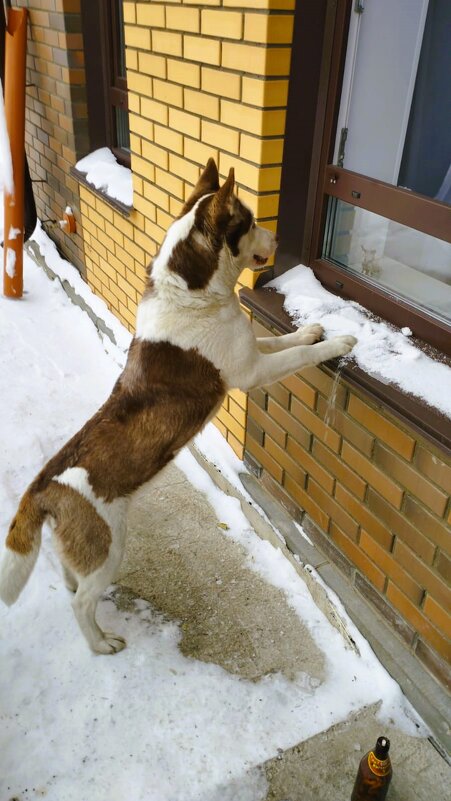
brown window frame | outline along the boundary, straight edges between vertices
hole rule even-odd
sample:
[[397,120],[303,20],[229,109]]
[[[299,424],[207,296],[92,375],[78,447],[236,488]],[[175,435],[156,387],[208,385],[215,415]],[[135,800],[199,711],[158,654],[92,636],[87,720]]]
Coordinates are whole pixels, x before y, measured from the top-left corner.
[[[322,256],[322,250],[329,197],[335,197],[451,243],[451,206],[447,204],[336,166],[332,163],[350,18],[355,0],[318,0],[316,11],[312,7],[312,0],[299,0],[295,24],[284,164],[282,179],[279,231],[282,246],[274,273],[279,274],[300,261],[308,265],[326,288],[338,295],[357,301],[371,311],[400,327],[409,326],[417,337],[446,354],[451,356],[451,326],[389,292],[345,271]],[[301,46],[308,46],[311,53],[316,47],[317,55],[313,62],[312,87],[317,93],[316,102],[311,102],[309,126],[304,131],[296,120],[296,106],[310,99],[312,88],[307,94],[302,83],[306,74],[300,63],[302,56],[299,52]],[[296,179],[296,167],[303,167],[295,148],[310,155],[310,164],[304,171],[304,187],[300,193],[300,201],[293,208],[294,196],[293,183]],[[305,35],[306,18],[302,12],[309,14],[315,26],[308,42]],[[299,235],[300,221],[295,219],[296,208],[303,216],[301,241],[293,238]],[[299,26],[301,16],[304,32]]]
[[130,152],[118,145],[115,115],[115,107],[128,111],[128,95],[126,78],[120,75],[119,33],[118,28],[120,21],[117,6],[115,0],[82,0],[81,5],[86,72],[87,93],[90,145],[92,150],[107,146],[111,149],[119,163],[129,168],[131,163]]

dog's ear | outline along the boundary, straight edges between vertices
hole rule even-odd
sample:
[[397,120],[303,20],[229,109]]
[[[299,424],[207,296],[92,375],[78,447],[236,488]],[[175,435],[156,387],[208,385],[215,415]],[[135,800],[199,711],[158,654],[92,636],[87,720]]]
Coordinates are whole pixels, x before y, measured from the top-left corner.
[[179,216],[184,216],[195,204],[200,198],[207,194],[215,193],[219,188],[219,176],[217,167],[214,159],[210,158],[207,163],[197,182],[197,183],[188,199],[187,199]]
[[230,168],[228,177],[223,185],[219,190],[216,195],[216,202],[220,205],[228,205],[231,198],[233,194],[235,182],[234,167]]

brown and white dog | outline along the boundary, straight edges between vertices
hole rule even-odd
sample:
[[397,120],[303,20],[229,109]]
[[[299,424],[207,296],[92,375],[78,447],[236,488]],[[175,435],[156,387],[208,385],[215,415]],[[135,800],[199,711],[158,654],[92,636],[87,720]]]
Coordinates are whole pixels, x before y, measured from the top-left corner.
[[285,336],[256,339],[247,316],[242,312],[234,288],[242,268],[263,265],[276,249],[275,235],[255,224],[253,214],[234,194],[234,170],[220,188],[216,163],[210,159],[180,217],[171,225],[158,254],[151,266],[146,288],[138,309],[136,335],[132,342],[125,368],[107,401],[74,437],[50,460],[25,492],[9,531],[0,572],[0,596],[6,604],[15,603],[37,560],[43,522],[50,521],[67,586],[75,592],[73,607],[79,625],[93,652],[112,654],[126,646],[122,637],[101,630],[95,620],[97,601],[113,579],[123,556],[129,500],[135,490],[154,476],[189,442],[216,413],[230,388],[246,390],[277,381],[300,369],[349,352],[357,340],[348,335],[321,342],[322,328],[316,324]]

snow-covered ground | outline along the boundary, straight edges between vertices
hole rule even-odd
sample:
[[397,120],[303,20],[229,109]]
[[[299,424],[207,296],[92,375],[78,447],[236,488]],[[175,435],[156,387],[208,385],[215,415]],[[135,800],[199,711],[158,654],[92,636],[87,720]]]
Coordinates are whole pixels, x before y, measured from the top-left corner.
[[[245,681],[217,666],[184,657],[178,648],[180,633],[178,621],[167,622],[145,601],[136,602],[136,614],[118,612],[111,600],[101,602],[98,614],[105,627],[127,635],[128,648],[113,657],[93,656],[79,633],[48,535],[29,583],[15,606],[0,609],[1,651],[0,697],[0,798],[46,798],[50,801],[227,801],[264,801],[267,783],[258,765],[278,752],[329,727],[363,705],[382,699],[381,721],[392,719],[411,734],[418,733],[414,713],[359,633],[348,623],[361,655],[345,648],[344,641],[315,605],[304,583],[282,553],[259,539],[251,529],[236,500],[220,492],[186,449],[178,456],[178,464],[196,488],[206,493],[220,520],[228,525],[227,535],[246,547],[249,567],[281,589],[325,655],[327,677],[319,687],[301,672],[293,682],[274,674],[256,682]],[[35,237],[53,269],[76,287],[113,328],[118,345],[103,342],[87,315],[70,302],[58,281],[52,281],[25,255],[24,300],[13,301],[0,297],[0,395],[2,400],[0,471],[0,533],[4,536],[21,494],[42,465],[106,398],[121,368],[129,335],[89,290],[72,267],[61,260],[45,234],[38,230]],[[209,427],[198,440],[202,451],[215,455],[225,473],[234,480],[242,466],[225,443],[218,450],[217,430]]]

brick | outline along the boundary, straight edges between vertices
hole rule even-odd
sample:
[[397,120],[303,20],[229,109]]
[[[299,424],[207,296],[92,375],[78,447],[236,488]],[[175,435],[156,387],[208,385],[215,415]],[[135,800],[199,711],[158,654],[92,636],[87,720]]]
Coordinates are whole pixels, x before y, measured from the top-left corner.
[[182,180],[168,172],[166,172],[159,168],[156,168],[156,183],[158,187],[174,195],[180,199],[183,197],[183,193],[184,185]]
[[320,442],[316,439],[314,439],[312,451],[313,455],[319,462],[360,500],[364,499],[366,491],[366,482],[361,479],[356,473],[344,464],[342,460]]
[[220,96],[238,100],[241,95],[241,76],[230,72],[226,73],[221,69],[217,69],[209,67],[202,67],[201,74],[201,85],[203,91]]
[[317,392],[306,383],[297,375],[292,375],[282,381],[282,384],[296,397],[312,409],[316,407]]
[[451,590],[432,569],[425,565],[406,545],[397,539],[393,552],[396,559],[417,582],[440,604],[447,609],[451,607]]
[[169,108],[169,127],[174,130],[183,132],[185,134],[194,138],[199,138],[201,129],[200,120],[197,116],[175,109]]
[[252,161],[261,165],[281,163],[282,162],[284,139],[263,139],[242,133],[240,143],[240,156],[245,159]]
[[[270,385],[266,387],[267,393],[285,409],[288,411],[290,403],[290,394],[288,390],[283,385],[279,383],[275,383]],[[306,436],[307,434],[306,430],[305,432]]]
[[243,76],[242,85],[242,99],[243,103],[264,108],[269,107],[282,107],[287,105],[288,95],[288,82],[286,79],[270,80],[266,80],[259,78],[254,78],[247,76]]
[[348,513],[337,503],[336,499],[331,496],[327,493],[313,479],[309,478],[308,487],[309,494],[316,502],[340,527],[352,540],[357,541],[359,526]]
[[242,13],[238,12],[219,10],[202,10],[202,17],[201,28],[202,34],[206,35],[232,39],[241,39],[243,28],[243,17]]
[[182,35],[178,33],[158,30],[152,30],[152,49],[156,52],[164,53],[171,56],[182,56],[183,48]]
[[358,569],[368,578],[372,585],[380,591],[384,589],[386,580],[384,574],[352,540],[332,521],[330,529],[331,536],[333,540],[343,551]]
[[332,475],[328,472],[312,457],[310,453],[300,446],[295,440],[288,438],[286,450],[305,470],[309,475],[313,476],[318,483],[329,493],[333,493],[335,481]]
[[330,448],[337,453],[339,452],[341,439],[339,435],[325,424],[308,408],[294,397],[291,398],[291,411],[294,417],[300,422],[309,430],[326,444]]
[[269,434],[276,443],[283,448],[285,447],[287,435],[283,428],[277,424],[267,412],[262,409],[251,399],[249,399],[248,406],[248,413],[254,422],[256,422],[262,430]]
[[219,98],[211,96],[203,92],[190,89],[184,89],[184,107],[186,111],[194,113],[204,117],[210,118],[215,120],[219,120]]
[[306,450],[310,450],[311,439],[311,435],[302,424],[293,418],[291,414],[284,409],[270,397],[268,400],[268,415],[272,418],[284,429],[302,445]]
[[[246,0],[246,8],[261,9],[266,11],[271,10],[292,10],[295,6],[295,0]],[[242,0],[223,0],[223,5],[233,7],[242,7],[243,4]]]
[[270,455],[267,451],[248,435],[246,439],[246,446],[252,456],[254,456],[265,470],[267,470],[280,484],[282,481],[283,471],[281,467]]
[[196,8],[188,8],[176,6],[172,7],[167,5],[166,10],[166,28],[178,30],[185,32],[199,33],[200,29],[200,11]]
[[168,80],[181,84],[195,88],[200,88],[200,66],[197,64],[190,64],[184,61],[179,61],[168,59],[167,62],[167,74]]
[[289,454],[272,440],[270,436],[265,434],[264,448],[291,477],[299,487],[305,487],[306,481],[306,472],[300,467],[298,463],[289,456]]
[[[164,57],[160,55],[156,55],[152,53],[140,53],[138,54],[139,68],[140,72],[160,78],[166,78],[166,61]],[[129,77],[127,73],[127,83],[129,87],[142,94],[150,94],[150,84],[140,84],[140,82],[135,79],[131,87]]]
[[163,209],[165,211],[169,211],[169,200],[167,192],[163,191],[157,186],[150,182],[146,182],[144,186],[144,193],[146,198],[158,207]]
[[387,588],[387,597],[391,602],[401,613],[415,628],[428,643],[430,643],[435,650],[446,659],[451,660],[451,644],[447,642],[440,632],[432,625],[409,599],[390,581]]
[[335,406],[331,411],[325,398],[319,396],[317,403],[317,412],[320,418],[324,420],[328,415],[328,426],[342,434],[343,438],[349,441],[359,450],[369,457],[371,457],[374,444],[374,438],[359,425],[352,420],[348,415]]
[[415,439],[402,431],[399,427],[388,420],[386,416],[378,413],[352,393],[349,398],[348,411],[350,415],[387,444],[400,455],[408,460],[412,459],[415,446]]
[[221,152],[219,162],[219,174],[227,176],[231,167],[235,168],[235,173],[240,185],[244,185],[256,192],[278,189],[280,187],[281,171],[281,167],[262,167],[239,160],[235,157]]
[[164,125],[168,125],[168,109],[166,105],[157,101],[143,97],[141,100],[141,115],[146,118]]
[[413,602],[419,606],[423,596],[423,589],[398,563],[395,557],[381,547],[366,531],[362,529],[359,542],[360,546],[368,555],[372,560],[404,593]]
[[286,114],[284,110],[263,110],[250,106],[248,106],[228,100],[221,100],[221,122],[244,131],[260,136],[270,136],[283,135],[285,128],[285,118]]
[[451,584],[451,560],[447,554],[439,551],[435,563],[435,568],[439,574],[443,577],[448,584]]
[[203,143],[210,144],[221,150],[236,154],[239,150],[239,132],[211,122],[202,121],[201,126],[201,139]]
[[192,164],[184,158],[170,153],[169,160],[169,167],[172,174],[177,175],[193,184],[196,183],[199,176],[199,168],[196,164]]
[[264,390],[260,388],[256,388],[249,391],[249,398],[253,400],[260,408],[265,409],[267,408],[267,395]]
[[433,649],[419,638],[417,641],[415,649],[415,655],[438,680],[443,685],[451,692],[451,666],[438,656]]
[[150,29],[138,27],[135,26],[125,25],[124,30],[125,41],[126,47],[132,47],[144,50],[150,50]]
[[210,146],[194,140],[185,137],[184,142],[184,153],[186,157],[200,165],[205,166],[210,156],[218,160],[218,151]]
[[329,517],[321,507],[311,498],[309,494],[292,479],[288,473],[284,477],[284,487],[290,495],[309,516],[323,531],[327,531],[329,524]]
[[165,27],[165,11],[164,6],[153,3],[136,3],[136,18],[138,25],[139,25],[151,28],[158,27]]
[[229,396],[229,410],[234,418],[241,426],[245,427],[246,421],[247,416],[245,411],[234,401],[234,399]]
[[422,501],[425,505],[439,516],[444,515],[448,500],[448,496],[442,491],[437,488],[412,467],[404,462],[384,447],[380,443],[376,442],[374,452],[374,461],[381,467],[391,476],[410,491],[414,495]]
[[435,545],[424,535],[421,527],[417,528],[407,520],[402,512],[397,512],[393,507],[388,504],[374,491],[370,490],[367,497],[367,502],[370,509],[383,520],[387,527],[411,548],[422,560],[428,564],[432,564],[435,553]]
[[222,49],[222,59],[221,63],[224,68],[250,73],[255,75],[288,76],[290,63],[290,49],[274,48],[270,50],[262,46],[228,42],[223,42]]
[[289,15],[267,15],[246,13],[244,27],[244,40],[251,42],[256,42],[264,44],[291,44],[293,33],[293,16]]
[[355,580],[355,585],[358,591],[373,605],[380,611],[383,617],[394,629],[409,646],[413,643],[415,636],[415,631],[413,627],[407,623],[404,619],[370,583],[362,576],[356,573]]
[[423,611],[427,618],[441,631],[449,638],[451,639],[451,616],[448,609],[448,612],[442,607],[431,597],[427,594],[423,606]]
[[154,78],[153,83],[153,96],[155,100],[161,101],[167,105],[172,105],[180,108],[183,104],[183,88],[178,85]]
[[156,165],[164,169],[168,169],[169,159],[169,155],[166,150],[152,143],[142,140],[142,156]]
[[125,23],[136,23],[136,2],[123,2],[123,17]]
[[363,478],[387,500],[397,509],[401,508],[403,497],[403,489],[400,487],[380,470],[374,466],[363,456],[350,445],[346,442],[343,442],[342,451],[342,458],[349,466]]
[[160,145],[181,155],[183,151],[183,137],[181,133],[155,124],[154,135],[155,143]]
[[246,435],[251,437],[263,448],[265,434],[264,430],[257,425],[252,418],[248,417],[247,422],[246,431]]
[[197,36],[191,36],[185,35],[183,38],[183,48],[184,58],[190,60],[200,62],[204,64],[220,65],[221,61],[221,44],[218,40],[204,38]]
[[415,463],[418,469],[435,483],[439,485],[442,489],[451,494],[451,466],[445,462],[433,453],[423,447],[419,446],[416,451],[415,458]]

